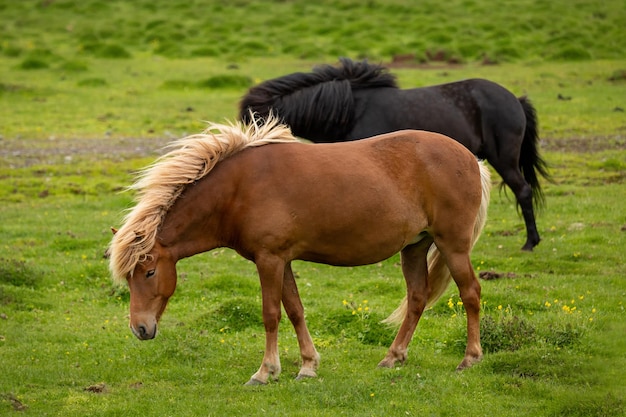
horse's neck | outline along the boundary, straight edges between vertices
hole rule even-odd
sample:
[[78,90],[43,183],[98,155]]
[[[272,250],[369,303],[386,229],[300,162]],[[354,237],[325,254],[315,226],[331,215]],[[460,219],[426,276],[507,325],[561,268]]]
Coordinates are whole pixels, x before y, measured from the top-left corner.
[[185,258],[223,246],[223,240],[220,235],[218,217],[210,214],[214,211],[214,204],[206,199],[206,193],[200,193],[198,189],[194,192],[187,193],[174,204],[166,215],[162,223],[158,237],[160,243],[169,249],[177,259]]

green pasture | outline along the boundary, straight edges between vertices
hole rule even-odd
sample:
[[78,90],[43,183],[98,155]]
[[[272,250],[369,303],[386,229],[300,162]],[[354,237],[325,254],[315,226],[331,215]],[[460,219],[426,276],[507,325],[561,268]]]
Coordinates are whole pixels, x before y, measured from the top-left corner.
[[[453,0],[449,2],[371,1],[141,1],[0,0],[0,415],[49,416],[460,416],[626,416],[626,339],[625,284],[626,216],[626,7],[622,1],[509,1]],[[162,320],[157,339],[140,343],[128,329],[128,291],[112,283],[104,254],[114,226],[119,226],[125,209],[132,207],[132,194],[123,191],[137,170],[153,161],[170,140],[202,130],[206,121],[235,120],[239,98],[256,82],[335,61],[342,55],[389,64],[403,89],[477,76],[491,79],[532,100],[539,116],[542,154],[549,164],[553,182],[543,181],[547,202],[536,220],[543,240],[531,254],[519,251],[526,236],[511,193],[500,189],[496,173],[487,226],[473,253],[472,262],[481,278],[483,362],[460,373],[454,371],[464,352],[465,317],[456,289],[452,287],[421,320],[404,367],[376,369],[395,333],[379,322],[394,310],[405,293],[398,256],[376,265],[344,269],[296,261],[294,268],[311,332],[322,359],[318,379],[294,381],[299,368],[298,341],[286,317],[281,325],[280,344],[283,373],[278,381],[263,387],[242,386],[261,364],[264,342],[259,284],[254,266],[225,248],[179,262],[179,286]]]

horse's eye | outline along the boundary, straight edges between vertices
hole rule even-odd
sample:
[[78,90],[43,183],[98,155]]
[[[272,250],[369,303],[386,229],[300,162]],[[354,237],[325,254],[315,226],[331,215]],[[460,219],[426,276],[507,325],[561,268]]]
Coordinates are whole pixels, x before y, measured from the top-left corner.
[[150,270],[146,272],[146,278],[150,278],[154,276],[155,274],[155,270],[153,269],[154,270]]

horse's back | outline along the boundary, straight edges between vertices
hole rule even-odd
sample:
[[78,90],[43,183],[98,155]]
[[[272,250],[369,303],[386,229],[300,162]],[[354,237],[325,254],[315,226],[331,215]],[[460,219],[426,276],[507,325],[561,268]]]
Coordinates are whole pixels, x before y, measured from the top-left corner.
[[463,144],[475,154],[479,156],[484,145],[485,126],[499,126],[499,130],[513,131],[518,132],[520,139],[526,123],[524,111],[518,99],[508,90],[499,84],[483,79],[470,79],[461,81],[411,89],[399,89],[385,88],[354,91],[357,106],[355,113],[356,121],[352,130],[346,138],[352,140],[402,129],[416,129],[437,132],[453,138]]
[[[272,169],[284,176],[288,172],[301,179],[313,177],[333,178],[337,181],[355,181],[367,178],[373,183],[393,181],[400,187],[408,180],[415,177],[424,178],[431,176],[443,181],[452,167],[477,167],[476,159],[472,153],[456,141],[444,135],[433,132],[409,129],[379,135],[359,141],[317,144],[297,143],[282,143],[254,149],[260,155],[252,157],[261,160],[272,160]],[[412,184],[418,189],[420,184]]]
[[440,186],[449,179],[453,181],[460,176],[467,176],[468,181],[478,172],[476,159],[472,153],[456,141],[444,135],[433,132],[417,130],[403,130],[380,135],[360,141],[317,144],[294,143],[274,144],[253,150],[260,154],[254,157],[265,167],[270,159],[272,175],[279,175],[284,183],[294,181],[294,187],[314,180],[320,187],[331,188],[343,183],[352,187],[356,190],[382,185],[398,193],[403,192],[407,195],[419,194],[426,187]]

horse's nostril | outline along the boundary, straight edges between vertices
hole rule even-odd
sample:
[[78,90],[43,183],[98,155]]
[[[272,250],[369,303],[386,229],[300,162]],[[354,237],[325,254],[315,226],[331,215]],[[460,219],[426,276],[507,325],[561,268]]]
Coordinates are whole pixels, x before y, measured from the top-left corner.
[[156,326],[152,327],[147,327],[150,325],[143,324],[139,324],[135,327],[131,325],[131,329],[135,336],[141,340],[150,340],[155,338],[156,334]]

